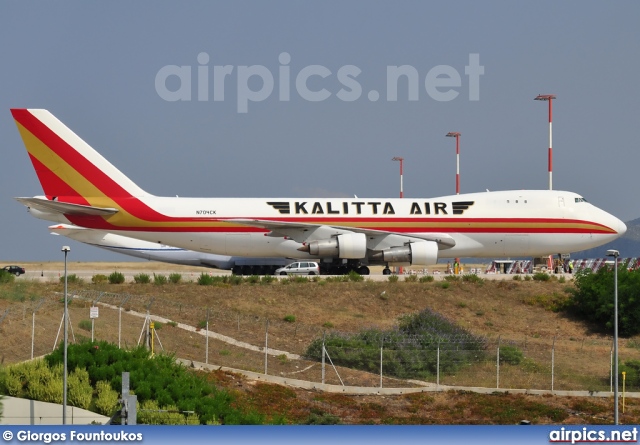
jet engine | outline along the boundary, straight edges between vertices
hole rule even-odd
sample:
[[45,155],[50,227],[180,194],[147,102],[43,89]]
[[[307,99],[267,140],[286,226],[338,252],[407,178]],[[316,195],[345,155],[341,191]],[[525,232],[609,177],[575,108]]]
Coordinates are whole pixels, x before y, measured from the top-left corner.
[[372,256],[372,260],[390,263],[403,263],[412,265],[427,266],[436,264],[438,257],[438,248],[437,243],[428,241],[411,242],[404,246],[394,247],[376,253]]
[[66,224],[70,223],[68,219],[64,215],[60,213],[48,212],[37,209],[28,206],[28,212],[33,216],[40,219],[48,221]]
[[361,259],[366,257],[366,236],[362,233],[348,233],[335,236],[331,239],[311,241],[307,244],[298,250],[308,252],[313,256],[322,257],[333,257],[345,259]]

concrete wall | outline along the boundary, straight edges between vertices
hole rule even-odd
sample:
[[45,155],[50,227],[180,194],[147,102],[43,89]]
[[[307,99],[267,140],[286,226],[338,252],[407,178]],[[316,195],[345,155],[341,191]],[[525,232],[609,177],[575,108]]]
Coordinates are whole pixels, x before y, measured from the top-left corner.
[[[2,411],[3,413],[0,419],[0,425],[62,425],[62,405],[58,404],[36,401],[6,396],[2,396],[1,402],[3,407]],[[90,411],[75,407],[67,406],[66,424],[71,425],[87,425],[93,422],[103,424],[109,421],[109,418]]]

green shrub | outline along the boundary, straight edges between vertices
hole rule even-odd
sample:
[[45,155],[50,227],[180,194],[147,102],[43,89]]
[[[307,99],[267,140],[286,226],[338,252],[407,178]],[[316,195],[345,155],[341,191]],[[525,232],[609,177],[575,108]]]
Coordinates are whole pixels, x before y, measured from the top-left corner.
[[0,393],[8,395],[14,397],[19,397],[23,388],[21,379],[18,374],[12,373],[6,370],[0,370]]
[[460,277],[457,275],[453,275],[449,274],[444,276],[444,280],[448,282],[455,282],[460,281]]
[[309,425],[340,425],[342,422],[340,417],[325,412],[319,413],[312,412],[304,424]]
[[287,315],[282,319],[286,322],[291,323],[295,322],[296,318],[294,315]]
[[93,331],[92,330],[92,321],[90,320],[88,320],[84,319],[86,320],[81,320],[79,323],[79,328],[89,332]]
[[[82,283],[83,280],[75,274],[67,274],[67,283],[70,284],[78,284]],[[64,283],[64,275],[59,278],[60,283]]]
[[630,389],[632,388],[637,390],[640,386],[640,360],[629,360],[620,366],[619,373],[625,372],[626,373],[625,377],[626,381],[626,387]]
[[169,275],[169,279],[170,283],[175,284],[176,284],[180,283],[182,279],[182,275],[179,273],[172,273]]
[[536,272],[532,277],[533,280],[538,281],[548,281],[551,279],[549,274],[542,272]]
[[310,280],[308,276],[298,275],[289,275],[289,276],[280,280],[282,284],[290,284],[294,283],[299,284],[305,284],[310,282]]
[[154,273],[153,276],[153,280],[155,285],[163,285],[167,284],[167,278],[165,275],[157,274]]
[[[177,364],[172,355],[158,354],[151,357],[149,351],[142,347],[126,350],[105,342],[69,344],[68,362],[70,370],[74,370],[82,363],[81,367],[86,367],[91,382],[106,381],[113,388],[121,388],[121,374],[123,370],[130,370],[131,391],[137,395],[140,406],[153,406],[145,404],[152,400],[157,406],[180,412],[170,421],[177,424],[191,424],[222,423],[230,425],[244,425],[265,423],[265,418],[253,409],[236,408],[235,396],[223,389],[216,388],[214,384],[189,371],[185,366]],[[56,370],[51,380],[59,384],[60,401],[56,402],[61,404],[63,347],[58,347],[55,351],[45,357],[44,366]],[[195,411],[195,415],[186,416],[182,411]],[[109,403],[103,412],[110,414]],[[109,392],[105,384],[103,390]]]
[[388,281],[391,283],[397,283],[399,279],[398,275],[389,275],[388,277]]
[[93,391],[89,378],[89,374],[85,368],[76,367],[68,376],[68,387],[67,396],[69,405],[75,406],[83,409],[87,409],[90,407],[92,399]]
[[91,280],[93,284],[100,284],[105,283],[108,281],[108,277],[106,275],[102,274],[95,274],[97,275],[93,275]]
[[249,284],[256,284],[260,282],[260,276],[256,275],[253,275],[246,277],[244,281]]
[[132,278],[134,278],[134,282],[140,284],[146,284],[150,283],[151,279],[150,275],[145,273],[139,273]]
[[333,323],[329,322],[326,322],[321,325],[325,328],[330,329],[334,327]]
[[431,275],[424,275],[419,278],[419,282],[424,283],[429,282],[433,282],[435,278]]
[[347,275],[338,275],[334,276],[326,276],[325,281],[329,283],[348,282],[349,280],[349,276]]
[[417,282],[418,280],[418,276],[416,275],[406,275],[404,279],[405,282]]
[[0,284],[9,283],[13,283],[15,280],[15,276],[4,270],[0,270]]
[[124,274],[120,272],[114,271],[108,276],[108,280],[110,284],[120,284],[124,283],[125,279],[125,278]]
[[355,282],[359,282],[364,281],[364,277],[355,271],[353,270],[351,270],[346,276],[348,277],[349,281]]
[[461,276],[461,280],[464,282],[477,284],[481,285],[482,283],[483,285],[485,280],[475,274],[466,274]]
[[521,281],[522,279],[523,278],[519,275],[517,274],[512,277],[512,279],[515,281]]
[[505,363],[513,365],[518,365],[523,361],[524,356],[521,350],[514,346],[501,346],[499,350],[500,355],[499,358],[500,363]]
[[119,393],[113,390],[109,382],[105,380],[100,381],[96,382],[96,395],[95,406],[98,413],[107,416],[113,416],[119,405]]
[[200,276],[198,277],[197,284],[200,285],[210,285],[214,284],[214,280],[212,276],[206,273],[202,272]]
[[242,276],[238,275],[231,275],[229,276],[225,276],[226,279],[227,277],[227,282],[232,285],[239,285],[243,283],[244,279]]
[[449,375],[482,359],[485,354],[486,343],[483,338],[474,336],[464,329],[449,321],[440,315],[429,310],[425,310],[419,313],[400,317],[398,327],[387,331],[371,328],[352,334],[332,332],[317,338],[307,347],[306,356],[315,360],[321,360],[323,339],[326,348],[334,364],[358,369],[369,372],[379,372],[380,364],[381,344],[383,349],[384,374],[401,378],[432,378],[438,371],[438,362],[440,372]]
[[272,275],[263,275],[260,280],[260,284],[269,284],[273,283],[276,279],[277,278]]
[[532,279],[531,275],[525,275],[524,277],[524,281],[531,281]]
[[[588,271],[579,271],[574,276],[575,286],[567,288],[569,293],[573,295],[571,309],[584,319],[604,328],[611,334],[614,327],[614,272],[611,268],[603,267],[595,273]],[[638,289],[640,289],[640,269],[630,271],[625,267],[620,266],[618,270],[618,282],[619,332],[621,336],[632,336],[640,333],[640,298],[638,298]]]
[[443,289],[448,289],[450,286],[450,282],[448,281],[444,281],[440,283],[440,287]]

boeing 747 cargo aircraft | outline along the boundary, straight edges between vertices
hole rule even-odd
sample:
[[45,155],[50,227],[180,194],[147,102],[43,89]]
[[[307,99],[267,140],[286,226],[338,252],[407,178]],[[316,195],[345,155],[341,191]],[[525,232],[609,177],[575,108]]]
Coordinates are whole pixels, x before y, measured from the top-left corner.
[[625,224],[617,218],[591,204],[577,193],[552,190],[521,190],[482,192],[421,199],[257,198],[203,198],[159,197],[144,191],[48,111],[40,109],[13,109],[12,113],[44,192],[43,196],[16,199],[30,208],[45,213],[50,220],[121,235],[154,243],[220,255],[262,257],[312,258],[343,265],[362,274],[368,274],[368,265],[377,264],[387,266],[432,265],[442,258],[473,257],[541,256],[579,251],[599,246],[620,237],[626,230]]

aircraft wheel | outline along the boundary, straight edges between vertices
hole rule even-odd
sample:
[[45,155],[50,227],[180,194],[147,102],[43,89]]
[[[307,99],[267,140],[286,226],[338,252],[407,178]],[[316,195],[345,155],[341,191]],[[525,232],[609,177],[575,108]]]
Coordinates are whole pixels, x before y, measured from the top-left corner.
[[362,266],[358,268],[357,272],[361,275],[369,275],[370,273],[370,272],[369,268],[365,266]]
[[384,268],[382,273],[384,274],[382,275],[391,275],[391,270],[388,268]]

